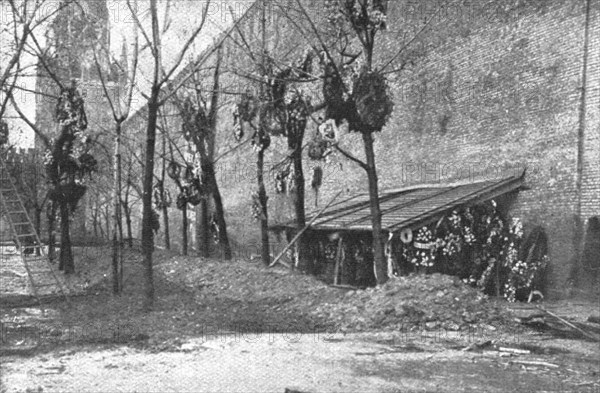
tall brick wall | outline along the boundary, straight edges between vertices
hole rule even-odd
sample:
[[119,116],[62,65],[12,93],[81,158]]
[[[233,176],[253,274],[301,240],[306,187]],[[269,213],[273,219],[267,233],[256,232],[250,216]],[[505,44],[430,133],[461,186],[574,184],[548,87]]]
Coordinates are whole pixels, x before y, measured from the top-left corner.
[[[389,74],[393,89],[395,109],[392,119],[376,140],[376,154],[381,188],[392,188],[415,183],[445,182],[455,179],[497,178],[520,172],[526,167],[529,190],[521,192],[510,213],[515,217],[522,217],[527,229],[535,225],[543,225],[550,238],[551,271],[548,284],[550,295],[561,296],[570,272],[574,248],[574,226],[578,194],[576,187],[577,165],[577,133],[579,125],[584,51],[585,2],[558,1],[550,3],[530,1],[510,7],[511,3],[491,10],[465,3],[462,8],[449,11],[444,17],[457,19],[449,23],[442,20],[434,26],[436,31],[425,32],[412,54],[414,61],[400,72]],[[584,166],[582,188],[582,219],[600,214],[599,175],[599,152],[600,2],[593,0],[591,5],[584,140]],[[220,178],[231,222],[251,231],[245,238],[257,238],[248,212],[248,188],[254,186],[254,154],[247,148],[221,162]],[[383,58],[398,50],[400,29],[393,24],[401,20],[412,32],[421,20],[434,14],[435,2],[429,1],[410,9],[405,2],[390,2],[389,30],[382,37]],[[325,164],[326,174],[320,198],[323,203],[341,188],[351,192],[366,189],[366,175],[352,163],[339,156]],[[272,219],[284,219],[292,213],[285,198],[274,195],[270,187],[270,211],[275,212]],[[358,156],[363,156],[362,142],[357,135],[347,135],[341,144]],[[286,149],[276,140],[268,158],[276,163]],[[306,206],[313,206],[314,197],[308,186]],[[230,131],[225,131],[221,144],[231,143]],[[312,163],[307,161],[304,168],[309,182]]]
[[[410,182],[433,182],[446,181],[457,175],[464,178],[480,175],[489,178],[517,172],[527,167],[527,183],[532,189],[520,193],[511,215],[523,218],[526,228],[535,225],[543,225],[550,236],[550,255],[552,266],[548,288],[559,295],[570,272],[577,197],[577,137],[581,99],[585,13],[583,1],[577,3],[556,3],[536,9],[521,9],[501,20],[477,26],[465,37],[458,38],[436,48],[415,66],[399,74],[393,83],[396,102],[394,117],[379,137],[376,151],[382,188],[393,187]],[[598,192],[598,52],[598,40],[600,4],[593,1],[591,20],[591,38],[588,59],[585,137],[585,163],[583,177],[583,220],[600,212],[600,199]]]
[[[585,106],[584,117],[584,139],[582,188],[581,197],[581,207],[582,219],[587,220],[593,216],[600,216],[600,13],[598,3],[590,15],[588,56]],[[597,290],[600,277],[600,272],[592,272],[583,270],[580,279],[583,289],[592,288]]]
[[[581,197],[581,213],[584,220],[600,212],[600,0],[591,0],[590,24],[584,120],[584,148],[581,193],[577,191],[578,133],[580,119],[585,27],[585,1],[544,1],[538,0],[453,3],[452,8],[437,11],[438,1],[390,1],[387,32],[380,35],[375,62],[378,67],[387,63],[409,38],[423,27],[423,21],[433,17],[433,23],[387,68],[395,103],[394,114],[375,142],[380,188],[395,188],[416,183],[438,183],[459,179],[496,178],[519,173],[526,167],[529,189],[521,192],[511,210],[512,216],[523,218],[526,229],[536,225],[543,225],[550,238],[551,269],[548,286],[550,296],[562,296],[571,268],[574,249],[574,229],[578,198]],[[250,194],[256,187],[256,155],[247,143],[217,161],[217,176],[223,194],[230,234],[236,242],[250,245],[258,243],[258,225],[251,217]],[[223,79],[224,100],[219,124],[218,155],[237,146],[232,133],[232,105],[247,86],[256,87],[243,75],[257,71],[247,49],[260,54],[260,7],[248,12],[238,29],[249,41],[243,42],[237,32],[225,44],[226,75]],[[322,164],[325,174],[319,197],[320,207],[341,189],[345,194],[367,190],[366,174],[353,163],[338,155]],[[278,10],[270,13],[267,26],[270,52],[285,63],[296,60],[312,39],[309,30],[301,34]],[[267,183],[271,223],[293,218],[290,200],[275,193],[270,172]],[[265,157],[267,171],[287,155],[285,140],[274,137]],[[359,135],[344,135],[341,145],[356,156],[364,157],[363,145]],[[306,159],[305,164],[307,210],[315,206],[315,196],[310,187],[311,169],[317,164]],[[306,0],[305,5],[318,24],[324,23],[324,12],[317,3]],[[303,90],[314,93],[318,102],[319,85],[306,85]],[[285,7],[299,18],[301,14],[291,1]],[[307,131],[307,140],[316,127],[313,122]],[[394,71],[404,60],[407,64],[399,71]]]

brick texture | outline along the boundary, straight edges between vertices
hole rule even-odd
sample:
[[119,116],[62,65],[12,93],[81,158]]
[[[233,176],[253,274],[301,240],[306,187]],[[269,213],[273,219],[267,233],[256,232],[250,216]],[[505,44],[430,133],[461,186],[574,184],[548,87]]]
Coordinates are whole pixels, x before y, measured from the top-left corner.
[[[553,297],[565,296],[566,285],[573,263],[575,218],[580,197],[582,220],[600,214],[600,0],[591,0],[588,54],[584,53],[585,21],[585,1],[529,1],[459,2],[450,8],[438,10],[439,1],[390,1],[388,30],[380,36],[375,62],[378,67],[389,63],[386,70],[396,106],[392,117],[381,133],[376,136],[376,151],[380,188],[394,188],[417,183],[440,183],[459,179],[498,178],[527,170],[526,182],[530,188],[521,192],[510,210],[511,216],[523,218],[526,230],[541,224],[549,234],[551,267],[547,287]],[[218,179],[223,195],[230,232],[236,243],[250,245],[258,243],[258,226],[250,216],[250,192],[255,189],[255,153],[245,144],[217,162]],[[237,33],[225,42],[225,56],[228,72],[222,88],[226,92],[219,124],[218,149],[221,154],[237,146],[232,136],[232,107],[239,92],[253,84],[242,75],[257,71],[248,49],[255,55],[260,54],[260,8],[249,10],[239,28],[249,41],[244,44]],[[293,1],[286,8],[288,14],[296,13],[297,25],[291,24],[283,12],[268,13],[269,52],[284,63],[294,61],[314,39]],[[324,163],[324,179],[319,198],[320,207],[342,188],[346,194],[366,190],[366,175],[362,169],[339,155]],[[293,218],[290,200],[273,192],[272,176],[268,176],[270,222]],[[285,157],[287,148],[283,140],[274,137],[266,156],[266,170]],[[344,135],[341,146],[358,157],[365,156],[359,135]],[[578,139],[582,88],[586,89],[584,120],[584,155],[578,158]],[[315,205],[315,194],[310,188],[310,176],[314,163],[306,159],[307,210]],[[306,8],[320,27],[324,24],[323,11],[315,2],[305,1]],[[406,50],[399,51],[430,17],[433,21]],[[577,159],[583,159],[581,193],[577,188]],[[304,89],[319,98],[320,87],[307,85]],[[586,86],[582,86],[584,56],[587,56]],[[308,139],[316,126],[312,123],[306,133]]]

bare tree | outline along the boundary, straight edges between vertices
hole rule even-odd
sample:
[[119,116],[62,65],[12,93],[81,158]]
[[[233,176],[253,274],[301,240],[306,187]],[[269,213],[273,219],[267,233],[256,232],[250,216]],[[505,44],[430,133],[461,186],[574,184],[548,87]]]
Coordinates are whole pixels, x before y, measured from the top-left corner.
[[[202,13],[200,20],[183,41],[183,45],[172,58],[174,59],[170,68],[166,69],[163,60],[163,47],[162,43],[163,35],[171,24],[168,14],[170,2],[160,4],[166,6],[165,17],[161,27],[157,0],[150,0],[149,8],[150,32],[147,32],[130,2],[127,3],[135,23],[145,41],[145,47],[149,48],[152,60],[151,73],[149,77],[150,86],[147,93],[142,94],[146,100],[147,115],[148,117],[145,135],[145,161],[143,179],[142,249],[145,271],[144,279],[145,283],[145,296],[144,309],[151,310],[154,300],[153,270],[152,266],[153,238],[152,222],[153,218],[152,199],[152,192],[154,177],[154,166],[157,122],[159,109],[179,90],[201,65],[203,60],[193,63],[180,74],[174,82],[174,78],[196,39],[205,26],[211,4],[209,0],[200,11]],[[210,51],[205,55],[211,55]]]
[[161,88],[171,79],[183,60],[191,45],[203,28],[208,14],[208,2],[204,9],[201,22],[193,31],[178,54],[174,65],[166,72],[162,60],[162,35],[158,12],[157,0],[150,0],[149,13],[151,28],[150,34],[147,33],[142,23],[137,16],[137,9],[132,8],[131,1],[127,3],[137,27],[145,39],[145,43],[150,49],[152,57],[152,74],[150,78],[149,94],[145,94],[147,102],[148,118],[146,130],[145,162],[143,180],[142,246],[142,251],[145,270],[145,297],[144,308],[149,310],[153,307],[154,297],[153,270],[152,264],[153,244],[153,232],[151,223],[153,219],[152,202],[152,191],[154,179],[154,163],[157,122],[159,108],[165,103],[164,98],[160,98]]
[[[194,196],[194,192],[203,196],[196,205],[204,204],[200,217],[200,229],[206,234],[208,225],[206,203],[207,198],[211,199],[215,209],[212,222],[218,242],[221,248],[222,257],[226,260],[230,260],[232,256],[227,230],[223,205],[214,167],[220,90],[220,79],[222,56],[222,50],[218,49],[214,68],[212,89],[210,93],[210,104],[203,98],[198,78],[194,78],[194,86],[195,94],[188,95],[184,98],[174,97],[174,101],[181,115],[183,135],[186,140],[193,145],[200,161],[200,174],[199,179],[191,184],[193,191],[187,193]],[[197,245],[204,255],[208,255],[208,235],[201,236],[202,243]]]
[[65,1],[53,9],[48,7],[53,4],[48,0],[25,0],[19,1],[7,0],[9,7],[5,8],[3,2],[3,11],[8,11],[8,15],[3,15],[3,21],[0,30],[0,37],[2,44],[0,51],[0,120],[4,116],[12,93],[17,87],[18,78],[24,77],[33,66],[23,64],[23,56],[28,53],[26,49],[34,34],[42,28],[46,22],[52,18],[62,9],[68,5],[69,1]]
[[[122,274],[123,270],[122,247],[123,238],[122,233],[121,195],[122,177],[121,152],[122,125],[126,121],[130,114],[133,95],[138,64],[138,44],[137,29],[134,29],[133,56],[131,67],[124,69],[125,64],[120,64],[113,59],[113,63],[119,65],[122,74],[126,74],[125,77],[115,83],[118,90],[115,100],[107,84],[107,79],[98,57],[98,53],[94,52],[94,58],[96,67],[105,97],[108,101],[115,124],[114,130],[113,181],[113,221],[112,242],[113,292],[116,294],[122,292]],[[120,93],[121,84],[125,84],[126,93],[123,100]],[[100,48],[105,57],[110,57],[109,48]],[[127,49],[124,46],[122,60],[126,59]]]
[[[385,263],[381,222],[381,211],[379,203],[377,170],[373,145],[373,133],[381,131],[392,111],[392,102],[388,94],[386,80],[382,73],[373,69],[373,57],[377,33],[386,28],[387,0],[332,0],[327,2],[328,21],[333,32],[326,40],[323,30],[318,28],[300,0],[295,1],[308,26],[308,31],[315,39],[315,45],[322,50],[321,61],[323,65],[323,96],[325,103],[325,118],[334,120],[337,127],[345,123],[350,131],[359,132],[362,136],[366,160],[364,162],[336,146],[342,154],[356,163],[367,172],[372,228],[372,247],[374,260],[375,276],[379,285],[388,280],[387,267]],[[356,54],[353,50],[353,40],[358,40],[360,50]],[[347,69],[352,71],[349,79]],[[302,29],[297,22],[296,27]],[[353,68],[352,64],[359,65]]]
[[[264,155],[271,142],[271,137],[284,137],[288,150],[285,158],[270,169],[276,173],[275,180],[276,192],[288,194],[293,204],[296,228],[296,233],[302,233],[306,225],[305,200],[305,180],[303,164],[304,140],[311,114],[322,109],[323,105],[312,106],[311,93],[302,92],[301,87],[307,87],[310,91],[319,79],[312,74],[313,63],[317,54],[309,45],[296,47],[291,49],[271,40],[268,36],[275,35],[280,26],[274,22],[269,28],[274,32],[267,31],[266,16],[266,9],[273,10],[280,7],[284,15],[296,22],[283,6],[276,1],[262,0],[260,13],[262,33],[259,49],[252,47],[250,37],[238,29],[240,41],[235,43],[243,50],[256,71],[252,72],[241,69],[233,69],[232,72],[254,85],[259,84],[258,94],[254,94],[249,88],[238,103],[235,118],[240,140],[245,128],[249,127],[253,132],[251,139],[253,147],[257,152],[257,174],[258,192],[253,195],[253,213],[260,223],[263,263],[269,266],[268,221],[267,196],[263,177]],[[295,244],[296,256],[296,265],[301,271],[312,272],[312,258],[301,234]]]
[[83,183],[87,175],[97,170],[97,161],[89,152],[91,145],[91,140],[83,133],[87,127],[87,120],[84,108],[84,102],[79,93],[75,84],[61,88],[61,94],[57,101],[57,106],[55,115],[59,130],[59,136],[53,141],[41,130],[27,118],[21,110],[12,96],[11,101],[15,109],[23,120],[30,126],[48,149],[45,159],[46,174],[51,186],[47,196],[52,202],[49,219],[49,231],[51,234],[53,221],[53,214],[58,207],[61,219],[61,247],[59,269],[69,273],[74,273],[74,264],[71,246],[69,219],[70,214],[74,212],[86,189]]

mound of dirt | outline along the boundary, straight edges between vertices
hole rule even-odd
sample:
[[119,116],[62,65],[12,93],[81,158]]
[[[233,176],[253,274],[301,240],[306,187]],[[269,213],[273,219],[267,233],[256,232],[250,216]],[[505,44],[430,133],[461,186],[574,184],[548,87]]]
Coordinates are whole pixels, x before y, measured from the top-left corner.
[[318,296],[319,293],[326,292],[339,299],[343,293],[338,289],[332,288],[312,277],[280,268],[266,268],[260,263],[241,260],[223,261],[195,257],[171,256],[160,261],[157,265],[157,270],[169,282],[176,285],[183,285],[187,288],[200,290],[199,296],[213,298],[217,296],[232,300],[249,302],[267,300],[286,302],[291,300],[300,301],[307,301]]
[[492,329],[499,325],[506,325],[510,323],[510,317],[507,311],[476,289],[465,284],[457,278],[439,274],[431,275],[414,275],[391,279],[386,284],[379,287],[347,292],[342,302],[336,303],[323,303],[314,310],[316,314],[337,324],[343,329],[354,330],[389,329],[400,331],[410,331],[416,329],[424,329],[428,330],[443,329],[455,331],[481,327]]
[[439,274],[427,275],[413,275],[391,279],[383,286],[361,290],[347,290],[331,287],[311,276],[304,275],[284,269],[266,269],[261,264],[242,261],[223,262],[189,257],[173,256],[164,260],[156,267],[172,285],[182,285],[196,292],[195,301],[201,304],[224,298],[242,304],[261,303],[269,312],[281,317],[288,313],[305,316],[317,323],[340,328],[346,331],[390,330],[398,331],[435,330],[461,331],[484,328],[493,330],[503,327],[514,327],[511,314],[506,308],[504,302],[489,298],[478,290],[464,283],[458,278]]

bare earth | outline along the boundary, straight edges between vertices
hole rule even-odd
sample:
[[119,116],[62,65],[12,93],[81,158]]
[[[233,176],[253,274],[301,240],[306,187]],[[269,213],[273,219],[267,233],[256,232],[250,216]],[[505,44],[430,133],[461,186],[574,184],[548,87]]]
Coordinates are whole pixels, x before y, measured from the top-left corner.
[[452,342],[433,337],[407,338],[384,333],[319,335],[249,334],[243,336],[232,334],[183,341],[177,350],[157,352],[127,347],[82,347],[38,355],[28,358],[9,356],[2,359],[2,390],[8,392],[281,392],[288,388],[304,392],[400,392],[423,391],[456,392],[467,391],[508,392],[554,391],[599,392],[599,352],[597,345],[569,340],[555,340],[543,343],[546,354],[508,355],[495,351],[469,352],[458,349],[460,340]]
[[[349,292],[329,287],[309,277],[239,261],[227,263],[173,255],[157,255],[155,309],[150,314],[140,311],[139,258],[131,254],[126,274],[125,293],[115,298],[110,291],[108,251],[85,254],[79,266],[80,279],[91,278],[87,296],[74,297],[70,304],[52,303],[44,316],[37,308],[9,307],[0,301],[0,392],[246,392],[361,392],[600,392],[600,348],[598,343],[524,328],[514,329],[500,321],[494,326],[481,322],[476,330],[449,330],[434,322],[410,325],[411,314],[393,313],[389,306],[390,299],[416,297],[415,288],[398,287],[398,292]],[[597,305],[591,302],[543,303],[546,308],[579,321],[598,313]],[[433,290],[428,296],[436,301],[468,291],[450,281],[444,291]],[[375,295],[388,302],[380,315],[369,301]],[[448,279],[438,277],[420,281],[424,287],[443,284]],[[528,311],[532,306],[500,303],[503,308],[515,307],[514,313]],[[349,324],[341,316],[353,313],[353,321],[365,315],[365,323]],[[438,316],[457,317],[451,311],[442,312],[439,303],[431,308]],[[484,302],[478,312],[493,316],[493,306]],[[401,332],[395,326],[405,319],[409,328]],[[347,308],[348,304],[361,305],[364,297],[367,308]],[[319,311],[323,304],[328,304],[328,314]]]

